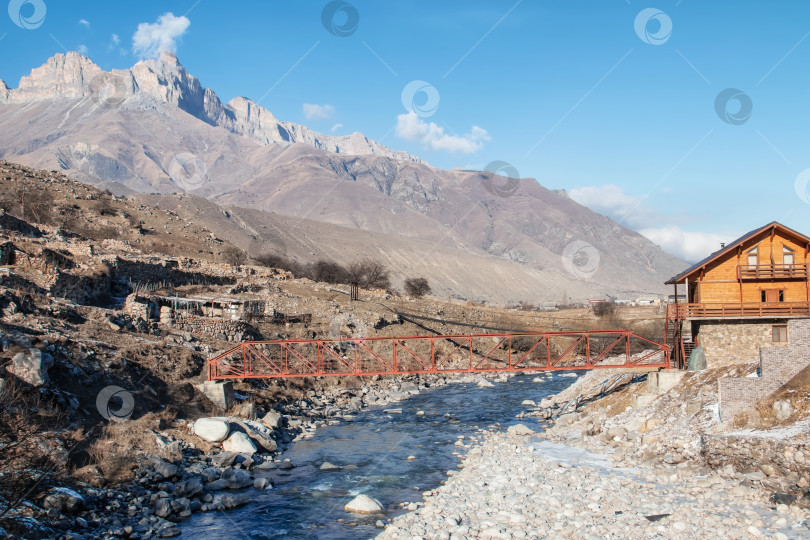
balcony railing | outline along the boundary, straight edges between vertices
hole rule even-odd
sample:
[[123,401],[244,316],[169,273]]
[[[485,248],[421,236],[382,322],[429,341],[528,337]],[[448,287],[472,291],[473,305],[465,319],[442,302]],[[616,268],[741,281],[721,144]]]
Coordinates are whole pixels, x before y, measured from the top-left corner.
[[737,268],[738,278],[744,280],[762,280],[785,279],[808,279],[808,264],[766,264],[764,265],[739,265]]
[[810,316],[810,302],[765,302],[761,303],[699,303],[669,304],[667,316],[672,319],[699,318],[727,318],[750,317],[777,317],[800,316]]

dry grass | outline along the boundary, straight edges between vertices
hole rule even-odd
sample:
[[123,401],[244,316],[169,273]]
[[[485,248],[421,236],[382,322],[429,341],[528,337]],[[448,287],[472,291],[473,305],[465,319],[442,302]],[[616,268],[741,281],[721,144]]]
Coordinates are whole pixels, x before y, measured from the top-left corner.
[[144,453],[160,455],[164,450],[157,445],[155,432],[161,429],[163,425],[174,420],[174,414],[167,409],[158,413],[149,413],[137,419],[132,419],[120,422],[111,422],[102,429],[101,436],[89,446],[88,452],[94,464],[98,466],[107,481],[113,484],[123,483],[132,479],[134,470],[137,465],[137,455]]

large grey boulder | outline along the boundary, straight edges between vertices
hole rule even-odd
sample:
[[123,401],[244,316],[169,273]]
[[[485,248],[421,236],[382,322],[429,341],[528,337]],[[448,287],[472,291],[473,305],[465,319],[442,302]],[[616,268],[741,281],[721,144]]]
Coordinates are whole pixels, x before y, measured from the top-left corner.
[[49,382],[48,369],[54,365],[54,359],[50,354],[44,353],[38,349],[31,348],[26,351],[18,353],[12,359],[12,363],[5,369],[27,383],[37,387],[47,384]]
[[382,504],[377,500],[363,494],[360,494],[347,504],[345,505],[344,510],[355,513],[364,514],[369,514],[382,513],[383,509]]
[[194,433],[205,440],[211,442],[221,442],[227,439],[230,432],[230,426],[228,421],[216,418],[200,418],[194,423],[193,428]]

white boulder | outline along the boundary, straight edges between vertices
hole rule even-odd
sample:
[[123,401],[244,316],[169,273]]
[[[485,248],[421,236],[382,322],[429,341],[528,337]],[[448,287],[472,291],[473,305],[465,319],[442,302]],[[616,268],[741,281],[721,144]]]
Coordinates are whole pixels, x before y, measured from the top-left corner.
[[221,442],[228,438],[230,431],[230,426],[228,421],[216,418],[200,418],[194,423],[193,432],[198,436],[209,442]]
[[246,434],[239,432],[235,432],[223,442],[223,449],[234,453],[252,455],[257,451],[257,447]]
[[362,514],[370,514],[381,513],[383,509],[382,504],[377,500],[363,494],[359,494],[343,508],[348,512],[352,512]]

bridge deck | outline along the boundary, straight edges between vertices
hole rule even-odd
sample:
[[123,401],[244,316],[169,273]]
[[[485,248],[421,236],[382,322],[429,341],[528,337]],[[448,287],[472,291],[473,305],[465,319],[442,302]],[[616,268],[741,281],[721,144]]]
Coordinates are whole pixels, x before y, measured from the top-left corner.
[[653,369],[670,367],[670,351],[667,345],[646,339],[626,330],[591,330],[529,333],[450,335],[291,340],[247,341],[209,360],[209,380],[223,379],[382,375],[430,373],[577,370],[588,369]]

